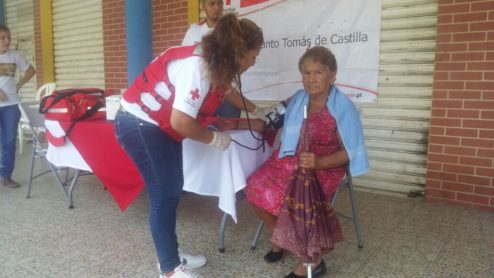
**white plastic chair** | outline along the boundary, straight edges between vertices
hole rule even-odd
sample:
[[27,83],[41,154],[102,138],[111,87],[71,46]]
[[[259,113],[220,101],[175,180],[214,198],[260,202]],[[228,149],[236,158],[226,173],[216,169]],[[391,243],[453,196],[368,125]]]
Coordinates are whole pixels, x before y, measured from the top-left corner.
[[40,101],[44,96],[52,94],[55,90],[56,88],[56,84],[54,83],[46,83],[40,87],[37,91],[35,96],[35,100],[38,101]]
[[[23,143],[25,139],[25,135],[24,137],[26,131],[30,133],[30,129],[27,123],[27,120],[21,112],[21,116],[18,128],[19,149],[19,153],[22,154],[23,152]],[[47,83],[43,85],[37,90],[37,91],[35,95],[35,101],[39,102],[41,98],[52,93],[56,88],[56,84],[54,83]]]

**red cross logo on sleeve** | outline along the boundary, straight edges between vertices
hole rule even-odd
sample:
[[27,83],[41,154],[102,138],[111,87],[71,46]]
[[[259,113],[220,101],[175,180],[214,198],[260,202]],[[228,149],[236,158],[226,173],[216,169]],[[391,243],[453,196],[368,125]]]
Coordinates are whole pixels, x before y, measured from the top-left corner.
[[193,90],[190,91],[191,99],[194,100],[198,99],[200,95],[199,92],[200,91],[196,88],[197,89]]

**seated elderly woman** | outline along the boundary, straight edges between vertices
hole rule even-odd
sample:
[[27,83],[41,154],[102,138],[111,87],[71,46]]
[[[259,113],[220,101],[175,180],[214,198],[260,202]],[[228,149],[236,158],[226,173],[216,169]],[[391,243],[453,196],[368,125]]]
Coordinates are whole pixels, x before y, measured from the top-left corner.
[[[316,177],[326,198],[330,200],[343,178],[348,166],[353,177],[365,173],[369,167],[364,141],[362,128],[357,110],[350,99],[345,96],[334,83],[336,79],[337,63],[334,55],[328,48],[317,46],[308,50],[299,60],[299,69],[302,75],[304,89],[297,92],[289,99],[284,121],[284,126],[281,136],[281,145],[266,162],[249,177],[244,191],[247,199],[253,206],[256,213],[271,231],[275,229],[280,209],[285,197],[286,191],[297,163],[302,167],[314,169]],[[307,109],[310,139],[309,151],[297,153],[297,148],[305,105]],[[273,243],[271,250],[263,257],[266,262],[273,263],[282,259],[283,251],[281,247]],[[339,221],[332,221],[333,225],[331,239],[334,243],[343,239],[341,228]],[[306,277],[307,270],[300,259],[294,270],[287,277]],[[322,276],[326,271],[324,260],[319,259],[312,271],[312,277]]]

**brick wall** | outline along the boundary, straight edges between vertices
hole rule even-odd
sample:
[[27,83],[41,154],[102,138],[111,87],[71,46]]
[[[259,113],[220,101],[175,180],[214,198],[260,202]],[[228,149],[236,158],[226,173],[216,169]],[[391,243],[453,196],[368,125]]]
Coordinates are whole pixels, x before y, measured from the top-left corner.
[[[105,78],[105,87],[108,89],[119,90],[127,87],[127,54],[125,16],[125,0],[102,0],[103,18]],[[162,52],[166,48],[180,44],[188,27],[188,4],[187,0],[152,0],[152,14],[153,18],[152,22],[153,34],[153,52],[155,56]],[[38,84],[43,84],[42,80],[43,74],[42,70],[40,34],[39,30],[40,26],[39,15],[39,1],[35,1],[34,8],[35,22],[36,62]]]
[[[105,80],[106,88],[119,90],[127,87],[127,52],[125,22],[125,0],[105,0],[103,3],[103,24],[104,40],[105,62]],[[188,27],[188,5],[187,0],[152,0],[153,55],[156,56],[168,47],[180,44],[185,33]]]
[[125,0],[107,0],[102,1],[104,45],[105,81],[105,85],[106,89],[119,90],[127,87],[127,51],[126,36],[125,13]]
[[153,18],[152,22],[153,36],[153,54],[156,56],[169,47],[180,45],[189,25],[188,22],[188,4],[187,0],[153,0],[152,5],[153,9],[152,14]]
[[438,0],[438,15],[436,55],[433,91],[431,123],[429,138],[429,147],[427,171],[426,199],[431,202],[447,203],[484,209],[494,211],[494,1],[478,0]]

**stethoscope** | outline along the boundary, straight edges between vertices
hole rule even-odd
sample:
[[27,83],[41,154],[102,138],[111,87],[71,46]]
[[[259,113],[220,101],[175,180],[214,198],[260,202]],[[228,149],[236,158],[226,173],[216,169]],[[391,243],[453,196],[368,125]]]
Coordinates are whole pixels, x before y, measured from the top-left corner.
[[[264,138],[260,138],[256,136],[253,131],[250,122],[249,113],[247,112],[247,108],[244,95],[243,96],[241,79],[240,75],[237,75],[238,85],[238,89],[242,98],[242,100],[244,107],[245,112],[246,110],[246,115],[248,127],[250,133],[253,138],[259,142],[260,142],[258,146],[257,147],[253,147],[247,146],[233,139],[231,141],[242,147],[251,150],[257,150],[261,148],[261,146],[264,153],[265,151],[265,142]],[[265,126],[265,130],[267,128],[266,124]]]

